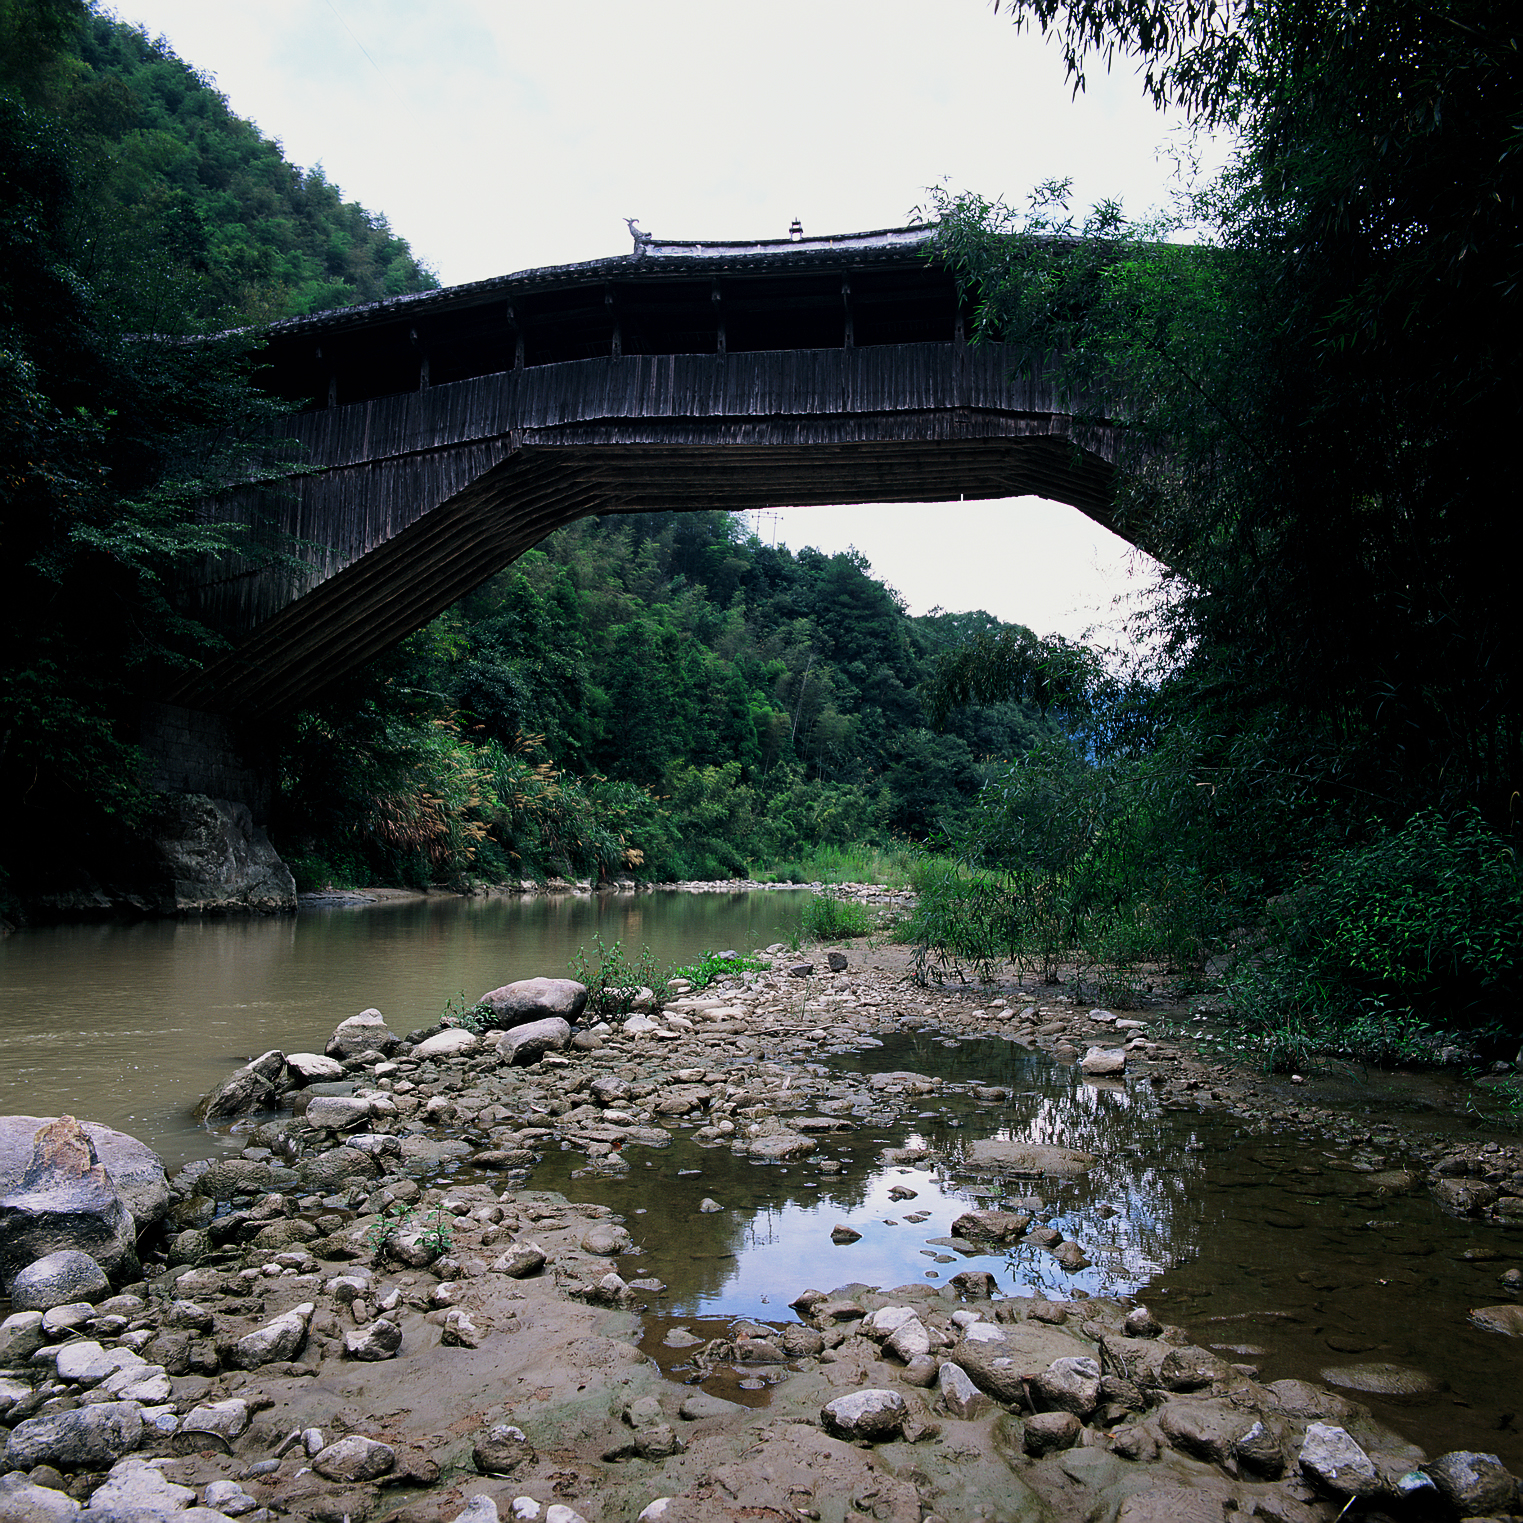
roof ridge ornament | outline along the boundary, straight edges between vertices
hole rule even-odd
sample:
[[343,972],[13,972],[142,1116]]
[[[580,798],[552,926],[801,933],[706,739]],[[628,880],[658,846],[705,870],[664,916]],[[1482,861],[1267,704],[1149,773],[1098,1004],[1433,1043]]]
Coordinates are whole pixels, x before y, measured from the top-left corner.
[[644,256],[653,239],[652,235],[639,229],[637,219],[625,217],[625,221],[633,240],[633,257],[640,258]]

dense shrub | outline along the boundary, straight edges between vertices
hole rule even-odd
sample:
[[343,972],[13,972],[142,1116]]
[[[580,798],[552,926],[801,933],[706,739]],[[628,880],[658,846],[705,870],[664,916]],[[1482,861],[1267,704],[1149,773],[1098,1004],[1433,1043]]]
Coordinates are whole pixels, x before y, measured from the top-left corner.
[[1229,983],[1241,1022],[1272,1063],[1286,1065],[1316,1049],[1377,1061],[1431,1057],[1444,1032],[1466,1029],[1480,1039],[1523,1031],[1519,1005],[1523,990],[1523,889],[1514,848],[1471,811],[1447,820],[1434,810],[1417,813],[1403,828],[1332,857],[1312,880],[1271,907],[1265,945],[1234,974]]

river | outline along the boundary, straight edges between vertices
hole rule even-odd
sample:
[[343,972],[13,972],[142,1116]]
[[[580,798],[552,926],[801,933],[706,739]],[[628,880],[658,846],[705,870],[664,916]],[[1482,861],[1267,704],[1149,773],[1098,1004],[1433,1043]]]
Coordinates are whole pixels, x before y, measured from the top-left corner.
[[[1040,1249],[973,1258],[1008,1293],[1137,1294],[1226,1357],[1249,1359],[1265,1378],[1320,1379],[1326,1367],[1373,1359],[1414,1367],[1447,1384],[1414,1410],[1374,1398],[1378,1415],[1433,1448],[1483,1447],[1523,1466],[1515,1344],[1466,1323],[1466,1307],[1505,1299],[1496,1277],[1519,1254],[1514,1233],[1442,1214],[1424,1189],[1385,1199],[1363,1182],[1401,1161],[1397,1130],[1366,1105],[1370,1133],[1338,1143],[1310,1135],[1261,1135],[1229,1114],[1163,1107],[1146,1084],[1086,1080],[1073,1068],[1004,1040],[945,1041],[929,1013],[920,1031],[899,1030],[821,1063],[788,1065],[803,1078],[907,1068],[945,1078],[949,1089],[919,1110],[829,1145],[849,1167],[840,1179],[821,1179],[813,1169],[766,1167],[690,1140],[688,1122],[625,1179],[599,1177],[579,1152],[550,1148],[529,1184],[606,1204],[625,1216],[645,1251],[639,1265],[671,1287],[647,1319],[646,1351],[683,1378],[662,1337],[678,1322],[710,1335],[735,1316],[788,1319],[782,1300],[804,1286],[863,1280],[886,1285],[953,1274],[958,1256],[936,1251],[958,1212],[987,1200],[952,1169],[885,1167],[878,1150],[919,1138],[955,1159],[963,1138],[998,1134],[1086,1147],[1101,1160],[1084,1182],[1043,1186],[1050,1222],[1092,1248],[1092,1268],[1066,1274]],[[271,1048],[318,1051],[339,1019],[375,1005],[398,1031],[435,1022],[446,1001],[531,975],[564,975],[577,950],[599,937],[676,964],[710,950],[747,950],[792,936],[804,894],[781,892],[410,899],[261,920],[88,925],[22,931],[0,942],[0,1109],[15,1114],[73,1113],[133,1133],[160,1151],[169,1167],[243,1145],[236,1132],[210,1133],[189,1119],[195,1100],[252,1055]],[[974,1083],[1003,1085],[1010,1098],[993,1107],[971,1094]],[[862,1237],[844,1251],[831,1243],[831,1224],[849,1223]],[[697,1213],[707,1195],[723,1202],[723,1214]]]
[[194,1102],[250,1057],[267,1050],[318,1051],[339,1021],[368,1007],[379,1008],[399,1032],[436,1022],[447,1000],[463,994],[468,1001],[517,978],[567,976],[570,960],[598,937],[634,953],[647,944],[663,965],[689,961],[706,950],[749,950],[795,934],[805,891],[406,898],[367,906],[303,910],[295,916],[221,920],[118,922],[27,929],[0,940],[0,1038],[7,1058],[0,1072],[0,1114],[77,1115],[133,1134],[159,1151],[170,1169],[208,1154],[209,1134],[190,1119]]

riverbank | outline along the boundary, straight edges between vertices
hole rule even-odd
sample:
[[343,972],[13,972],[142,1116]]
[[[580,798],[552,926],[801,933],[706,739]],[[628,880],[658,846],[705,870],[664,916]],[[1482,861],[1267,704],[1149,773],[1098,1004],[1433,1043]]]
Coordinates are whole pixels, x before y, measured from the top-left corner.
[[623,879],[599,880],[553,878],[477,884],[465,891],[440,887],[418,890],[379,885],[345,890],[332,888],[297,895],[300,906],[312,908],[425,899],[429,897],[622,894],[674,892],[702,894],[744,894],[754,892],[793,892],[804,890],[831,895],[866,904],[906,910],[913,908],[914,891],[884,883],[827,880],[802,881],[747,878],[656,882]]
[[[880,1135],[933,1106],[997,1134],[1020,1100],[1011,1086],[946,1080],[924,1071],[841,1068],[880,1043],[913,1040],[977,1066],[998,1051],[1046,1053],[1089,1108],[1182,1119],[1188,1136],[1318,1140],[1291,1169],[1322,1169],[1305,1232],[1344,1184],[1354,1211],[1394,1214],[1423,1202],[1473,1212],[1464,1229],[1500,1246],[1475,1263],[1490,1285],[1505,1257],[1516,1146],[1462,1132],[1463,1118],[1438,1112],[1401,1133],[1317,1086],[1234,1078],[1126,1012],[1097,1012],[1025,987],[925,992],[904,981],[904,953],[894,948],[789,958],[618,1028],[583,1024],[577,1044],[522,1068],[456,1034],[456,1054],[430,1053],[422,1030],[391,1050],[335,1057],[352,1110],[337,1132],[308,1093],[306,1113],[243,1131],[244,1151],[176,1174],[174,1265],[137,1286],[145,1307],[126,1326],[145,1362],[166,1354],[176,1418],[241,1401],[249,1419],[230,1447],[172,1458],[169,1478],[197,1487],[234,1479],[255,1504],[333,1523],[370,1516],[426,1523],[453,1518],[472,1494],[571,1506],[593,1523],[632,1518],[663,1496],[668,1519],[791,1516],[1154,1518],[1249,1516],[1330,1520],[1347,1499],[1305,1451],[1313,1423],[1344,1432],[1369,1459],[1368,1490],[1391,1507],[1431,1431],[1484,1451],[1513,1442],[1460,1379],[1468,1408],[1454,1407],[1431,1372],[1426,1407],[1366,1386],[1413,1377],[1392,1359],[1340,1361],[1341,1380],[1272,1379],[1247,1343],[1289,1316],[1283,1292],[1249,1300],[1254,1315],[1199,1318],[1168,1275],[1155,1278],[1151,1321],[1132,1295],[1084,1294],[1079,1260],[1105,1261],[1099,1208],[1088,1232],[1062,1231],[1089,1178],[1114,1202],[1111,1160],[1080,1128],[984,1168],[957,1132],[921,1120],[919,1139],[885,1153]],[[767,1272],[767,1301],[798,1311],[713,1326],[663,1313],[675,1250],[638,1218],[586,1197],[625,1186],[665,1213],[687,1259],[725,1248],[740,1181],[788,1171],[833,1193],[847,1212],[855,1183],[897,1176],[910,1221],[934,1200],[927,1170],[996,1206],[948,1223],[945,1275],[884,1290],[854,1284],[852,1256],[895,1234],[858,1212],[832,1253],[844,1284],[808,1286],[788,1253]],[[287,1434],[311,1428],[387,1446],[391,1459],[371,1477],[325,1475],[299,1445],[266,1470]],[[246,1369],[224,1353],[302,1306],[303,1339],[285,1358]],[[1067,1293],[985,1295],[1011,1252],[1034,1254]],[[886,1391],[872,1436],[851,1424],[837,1398]],[[537,1159],[571,1159],[562,1192],[530,1188]],[[1429,1318],[1456,1320],[1447,1336],[1509,1341],[1501,1332],[1466,1331],[1465,1308],[1431,1304]],[[661,1159],[670,1151],[711,1161],[684,1189]],[[381,1321],[402,1334],[389,1359],[353,1358],[348,1345],[389,1342]],[[1186,1168],[1191,1142],[1159,1159]],[[647,1167],[662,1175],[657,1196],[639,1182]]]

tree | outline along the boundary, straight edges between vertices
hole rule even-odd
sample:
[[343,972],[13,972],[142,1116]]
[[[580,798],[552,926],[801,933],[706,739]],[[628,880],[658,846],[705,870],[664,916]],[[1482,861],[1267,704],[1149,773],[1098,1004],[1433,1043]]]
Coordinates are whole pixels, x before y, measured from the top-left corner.
[[[1350,10],[1327,2],[1207,5],[1194,0],[1020,0],[1006,11],[1058,38],[1077,89],[1096,58],[1136,55],[1152,98],[1184,107],[1198,126],[1232,128],[1240,144],[1227,172],[1168,217],[1132,226],[1110,205],[1081,220],[1069,214],[1064,187],[1047,187],[1026,215],[975,197],[942,197],[938,251],[980,296],[979,333],[1017,343],[1029,368],[1056,372],[1083,420],[1112,425],[1123,465],[1116,512],[1174,571],[1158,615],[1197,702],[1298,715],[1305,762],[1335,737],[1341,790],[1353,755],[1361,807],[1397,819],[1424,801],[1477,801],[1493,821],[1505,820],[1523,757],[1523,649],[1514,632],[1497,548],[1511,541],[1509,463],[1500,442],[1516,433],[1519,407],[1519,142],[1523,81],[1516,67],[1515,17],[1498,5],[1449,1],[1421,9],[1381,0]],[[1204,239],[1193,247],[1170,241],[1189,221]]]

